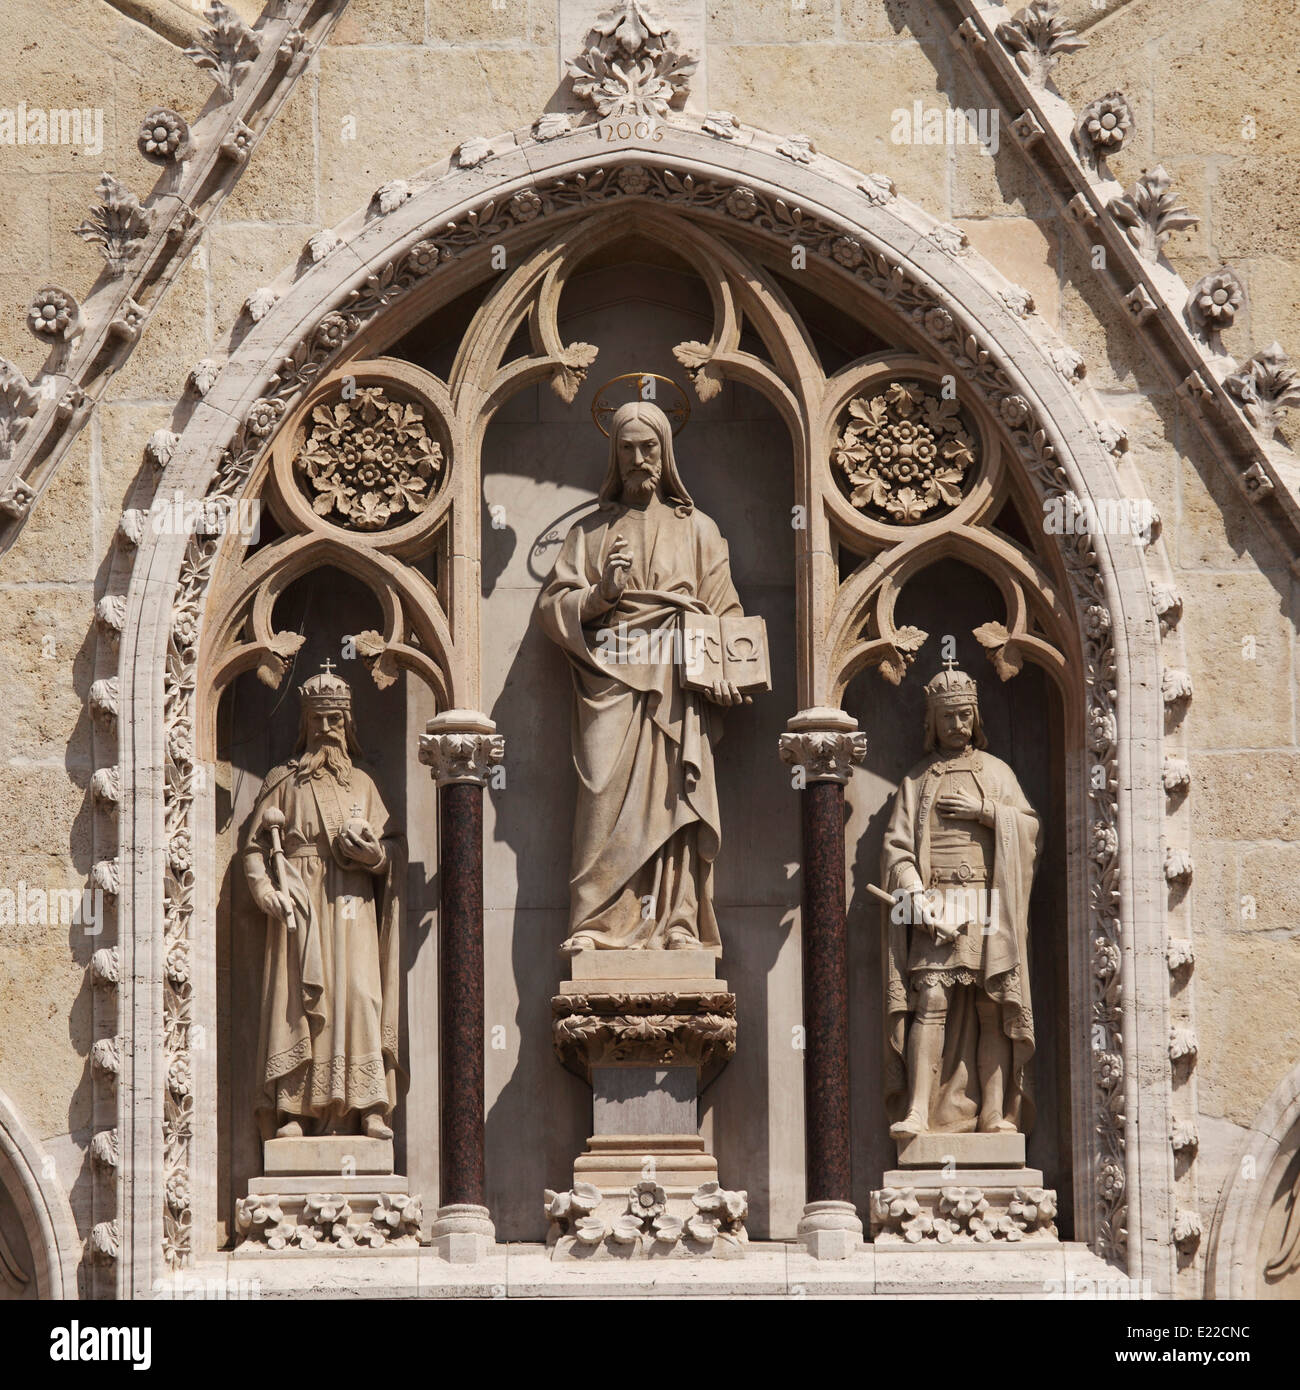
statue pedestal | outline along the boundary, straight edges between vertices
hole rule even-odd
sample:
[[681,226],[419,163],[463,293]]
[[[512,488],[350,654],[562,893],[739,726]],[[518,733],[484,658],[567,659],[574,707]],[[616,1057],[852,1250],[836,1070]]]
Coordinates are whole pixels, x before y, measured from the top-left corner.
[[898,1140],[899,1168],[884,1172],[882,1188],[871,1193],[870,1212],[872,1239],[877,1244],[913,1246],[930,1249],[948,1246],[1041,1244],[1057,1243],[1055,1190],[1044,1189],[1042,1171],[1025,1167],[1025,1141],[1022,1133],[928,1133]]
[[561,1061],[593,1087],[593,1131],[585,1152],[575,1159],[571,1189],[546,1193],[551,1257],[556,1260],[603,1258],[735,1257],[744,1255],[746,1195],[719,1188],[717,1164],[698,1132],[698,1095],[735,1051],[735,998],[716,976],[716,958],[710,950],[676,951],[582,951],[572,958],[571,978],[552,1001],[554,1043]]
[[420,1243],[422,1199],[410,1196],[408,1178],[394,1174],[393,1141],[342,1135],[270,1139],[263,1144],[263,1176],[250,1181],[247,1196],[236,1203],[237,1255],[292,1249],[320,1253],[415,1247]]

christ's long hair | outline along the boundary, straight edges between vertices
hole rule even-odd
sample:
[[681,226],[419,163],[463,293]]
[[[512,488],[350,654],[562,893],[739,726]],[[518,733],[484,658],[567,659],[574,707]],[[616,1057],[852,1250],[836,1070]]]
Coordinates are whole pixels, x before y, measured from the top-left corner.
[[673,505],[678,515],[687,516],[694,510],[694,504],[680,477],[675,459],[671,423],[661,408],[651,402],[635,401],[622,405],[613,415],[609,433],[610,445],[608,470],[598,496],[600,510],[609,510],[620,500],[623,485],[618,456],[618,443],[621,431],[634,421],[650,427],[658,439],[661,450],[661,472],[659,489],[664,500]]

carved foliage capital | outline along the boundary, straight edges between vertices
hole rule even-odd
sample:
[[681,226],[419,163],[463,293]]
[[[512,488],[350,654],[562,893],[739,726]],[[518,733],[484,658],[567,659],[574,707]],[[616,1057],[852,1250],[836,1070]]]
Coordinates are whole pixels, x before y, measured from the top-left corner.
[[585,1077],[596,1066],[706,1066],[727,1061],[736,1053],[735,994],[721,992],[708,994],[663,992],[640,994],[561,995],[552,999],[552,1030],[556,1054],[567,1068]]
[[502,763],[505,751],[505,736],[494,733],[468,732],[446,732],[442,733],[426,733],[420,738],[419,760],[431,768],[432,776],[439,787],[455,783],[467,782],[485,786],[492,768]]
[[832,731],[803,731],[783,733],[779,739],[779,753],[782,761],[791,767],[804,769],[805,782],[822,781],[847,782],[855,765],[863,762],[867,751],[867,735],[862,732]]

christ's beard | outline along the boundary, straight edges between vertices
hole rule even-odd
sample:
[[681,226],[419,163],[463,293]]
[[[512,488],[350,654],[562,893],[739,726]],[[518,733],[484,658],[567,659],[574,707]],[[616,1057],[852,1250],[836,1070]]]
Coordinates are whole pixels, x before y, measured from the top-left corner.
[[630,500],[645,501],[655,494],[658,488],[660,473],[658,469],[639,469],[627,476],[624,483],[624,493]]
[[322,768],[327,769],[338,783],[345,787],[350,786],[350,778],[353,765],[346,748],[328,741],[305,753],[299,760],[296,776],[300,782],[316,775]]

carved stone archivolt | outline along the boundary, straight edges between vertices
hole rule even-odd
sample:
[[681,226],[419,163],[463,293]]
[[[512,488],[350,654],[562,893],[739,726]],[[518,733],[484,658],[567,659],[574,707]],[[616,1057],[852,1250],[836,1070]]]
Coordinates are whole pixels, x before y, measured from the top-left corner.
[[[1044,352],[1040,378],[1029,326],[1004,306],[984,310],[1022,351],[1017,367],[981,321],[948,292],[939,297],[887,239],[902,200],[880,203],[852,191],[853,210],[802,209],[778,194],[780,176],[743,184],[694,157],[693,141],[716,150],[718,137],[671,129],[672,160],[651,149],[579,165],[561,158],[562,132],[531,148],[537,161],[555,157],[555,174],[530,173],[464,205],[451,221],[429,219],[420,193],[385,215],[410,226],[365,284],[343,288],[278,367],[262,398],[284,405],[270,435],[258,432],[269,415],[238,396],[238,377],[225,370],[213,386],[213,407],[240,422],[218,465],[211,495],[231,500],[265,482],[294,525],[287,537],[261,549],[235,584],[227,567],[203,617],[204,658],[227,680],[238,670],[285,661],[268,618],[275,590],[331,552],[342,528],[315,514],[292,473],[293,431],[347,374],[396,380],[395,368],[371,355],[398,331],[471,280],[486,247],[504,239],[521,248],[512,271],[496,280],[448,383],[423,382],[435,417],[450,422],[446,474],[431,506],[390,529],[348,532],[349,564],[372,578],[382,569],[388,601],[375,671],[425,661],[441,707],[478,707],[475,608],[455,606],[473,587],[459,574],[444,595],[400,590],[402,548],[451,520],[454,555],[474,554],[480,501],[474,470],[481,408],[534,381],[563,381],[570,370],[552,313],[578,245],[585,253],[624,234],[630,211],[648,234],[668,235],[717,290],[717,320],[694,369],[741,381],[768,394],[800,445],[796,501],[810,505],[812,563],[799,579],[801,610],[812,615],[798,653],[801,705],[833,706],[853,673],[871,664],[902,674],[919,638],[893,625],[893,601],[911,573],[947,554],[992,572],[1007,603],[996,651],[1037,661],[1061,680],[1072,670],[1070,715],[1093,734],[1092,753],[1105,775],[1086,792],[1094,855],[1076,869],[1088,935],[1117,948],[1120,938],[1119,752],[1111,607],[1095,538],[1084,528],[1057,541],[1036,536],[1032,554],[998,536],[990,523],[1008,500],[1030,511],[1080,485],[1070,470],[1107,469],[1091,426]],[[901,528],[852,505],[832,473],[831,450],[850,400],[879,393],[890,380],[937,384],[951,374],[978,444],[978,465],[956,505]],[[727,238],[805,247],[816,282],[869,295],[925,353],[852,369],[827,383],[775,284]],[[654,1041],[709,1059],[734,1047],[734,1013],[666,999],[648,1011],[586,998],[563,998],[564,1047],[582,1069],[662,1027]],[[1082,1105],[1095,1146],[1091,1169],[1098,1210],[1078,1216],[1094,1248],[1114,1258],[1126,1248],[1123,1099],[1095,1072],[1096,1090]],[[192,649],[195,612],[208,590],[217,541],[195,534],[181,568],[177,639]],[[187,829],[196,790],[192,764],[180,748],[159,794],[167,803],[169,833]],[[1092,1002],[1110,1054],[1124,1052],[1121,956]],[[974,256],[955,262],[926,235],[918,213],[905,208],[914,253],[937,278],[970,277]],[[193,661],[167,673],[164,694],[192,749],[195,680]],[[168,878],[167,920],[183,940],[194,908],[192,883]],[[501,355],[535,294],[531,354],[506,363]],[[298,310],[291,286],[256,331],[264,336]],[[175,1056],[189,1052],[180,1000],[166,1005],[177,1030]],[[525,223],[511,210],[513,195],[527,191],[541,204]],[[748,151],[755,168],[786,164],[769,144]],[[742,325],[765,340],[766,358],[741,348]],[[1045,392],[1071,421],[1067,431],[1043,413]],[[535,220],[564,218],[562,234],[545,242]],[[831,545],[845,546],[848,578],[837,583]],[[819,154],[800,176],[820,180]],[[493,160],[515,157],[487,151],[474,178]],[[327,274],[333,255],[309,274]]]
[[735,1054],[737,1029],[735,994],[727,993],[659,993],[562,995],[552,998],[552,1033],[556,1054],[569,1070],[589,1081],[592,1067],[635,1066],[659,1067],[693,1065],[706,1072],[715,1071]]

